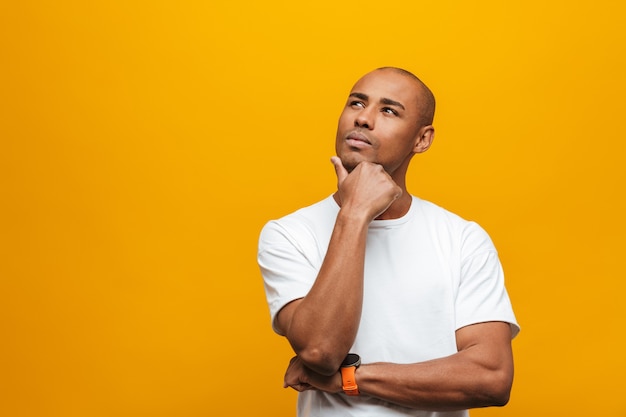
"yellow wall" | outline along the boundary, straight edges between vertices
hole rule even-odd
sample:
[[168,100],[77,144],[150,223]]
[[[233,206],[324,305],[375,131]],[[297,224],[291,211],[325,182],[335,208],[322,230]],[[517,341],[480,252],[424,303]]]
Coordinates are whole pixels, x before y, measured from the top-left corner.
[[411,191],[481,223],[491,234],[501,253],[511,297],[523,330],[515,341],[516,379],[511,402],[506,408],[476,411],[473,416],[626,416],[623,378],[626,364],[620,326],[624,324],[625,146],[624,130],[625,56],[624,6],[618,1],[461,2],[371,1],[261,2],[213,1],[100,1],[5,1],[0,13],[0,416],[210,416],[293,415],[295,392],[282,389],[282,373],[291,354],[285,341],[272,333],[255,255],[258,232],[265,222],[332,193],[335,180],[330,162],[337,116],[352,82],[362,73],[386,64],[412,69],[430,85],[438,97],[437,138],[431,151],[415,159],[409,181]]

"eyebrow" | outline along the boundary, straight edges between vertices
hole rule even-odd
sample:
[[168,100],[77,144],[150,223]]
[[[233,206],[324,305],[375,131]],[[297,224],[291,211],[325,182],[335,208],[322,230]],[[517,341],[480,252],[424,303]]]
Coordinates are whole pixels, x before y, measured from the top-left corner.
[[[396,106],[402,109],[403,110],[405,110],[405,108],[401,103],[391,99],[387,98],[381,98],[380,101],[381,104]],[[365,101],[369,101],[369,96],[363,93],[355,92],[354,92],[350,94],[350,97],[355,97]]]

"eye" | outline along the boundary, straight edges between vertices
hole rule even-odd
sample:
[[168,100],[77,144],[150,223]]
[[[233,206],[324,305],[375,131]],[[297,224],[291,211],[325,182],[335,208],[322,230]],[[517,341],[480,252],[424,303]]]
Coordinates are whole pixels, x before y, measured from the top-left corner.
[[381,109],[381,112],[392,115],[398,116],[398,112],[394,109],[389,107],[385,107]]
[[354,100],[356,101],[350,101],[350,106],[357,107],[365,108],[365,104],[361,101]]

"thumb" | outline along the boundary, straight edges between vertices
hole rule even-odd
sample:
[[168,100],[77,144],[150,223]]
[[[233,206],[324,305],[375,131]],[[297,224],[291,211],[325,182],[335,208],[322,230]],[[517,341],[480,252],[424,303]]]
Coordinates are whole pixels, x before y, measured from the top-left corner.
[[331,161],[334,166],[336,173],[338,181],[338,184],[341,184],[349,174],[343,165],[340,158],[336,156],[332,156],[334,157],[331,157]]

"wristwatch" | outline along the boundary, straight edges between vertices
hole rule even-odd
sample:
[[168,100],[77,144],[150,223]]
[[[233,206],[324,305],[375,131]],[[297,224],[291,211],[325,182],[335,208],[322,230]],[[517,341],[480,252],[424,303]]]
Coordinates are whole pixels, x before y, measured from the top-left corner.
[[345,394],[352,396],[358,396],[359,394],[358,387],[356,383],[355,376],[355,370],[360,366],[361,362],[359,355],[353,353],[349,353],[341,364],[340,369],[341,374],[342,378],[342,388]]

